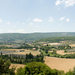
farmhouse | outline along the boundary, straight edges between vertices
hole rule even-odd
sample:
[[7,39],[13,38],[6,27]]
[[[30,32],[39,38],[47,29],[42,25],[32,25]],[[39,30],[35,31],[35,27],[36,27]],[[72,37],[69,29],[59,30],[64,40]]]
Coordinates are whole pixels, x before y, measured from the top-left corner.
[[24,52],[26,50],[18,50],[15,52]]
[[36,48],[33,48],[33,50],[36,50]]

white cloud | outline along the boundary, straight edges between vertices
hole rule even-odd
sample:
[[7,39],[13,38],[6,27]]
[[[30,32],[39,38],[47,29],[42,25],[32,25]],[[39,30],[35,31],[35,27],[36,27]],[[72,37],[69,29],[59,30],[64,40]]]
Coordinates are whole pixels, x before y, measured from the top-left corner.
[[19,23],[18,21],[17,23]]
[[24,29],[20,29],[22,30],[13,31],[15,30],[8,30],[9,33],[25,33]]
[[75,0],[65,0],[65,6],[69,7],[67,6],[73,6],[75,4]]
[[10,30],[8,30],[8,32],[13,33],[16,31]]
[[61,17],[60,20],[64,20],[65,17]]
[[33,25],[33,23],[29,23],[29,25]]
[[10,24],[10,22],[7,22],[7,24]]
[[3,20],[0,19],[0,24]]
[[17,30],[18,33],[25,33],[24,30],[25,29],[20,29],[22,30]]
[[58,5],[62,2],[59,0],[58,0],[54,3],[57,5]]
[[68,17],[66,20],[66,22],[69,22],[70,21]]
[[55,3],[56,5],[63,4],[67,7],[72,6],[75,4],[75,0],[57,0]]
[[34,19],[33,20],[33,21],[38,22],[42,22],[43,20],[36,18]]
[[51,16],[49,19],[49,22],[53,21],[53,18]]

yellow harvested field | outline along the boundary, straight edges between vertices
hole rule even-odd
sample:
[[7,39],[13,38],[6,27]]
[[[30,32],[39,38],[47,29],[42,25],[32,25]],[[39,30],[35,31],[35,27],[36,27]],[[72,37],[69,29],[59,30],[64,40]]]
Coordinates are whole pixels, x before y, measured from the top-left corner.
[[63,43],[49,43],[49,45],[61,45]]
[[16,68],[15,72],[16,72],[18,68],[22,67],[23,68],[26,66],[22,64],[11,64],[10,68],[12,68],[14,65]]
[[75,47],[75,44],[72,44],[69,46],[74,47]]
[[2,49],[8,51],[12,51],[23,50],[27,50],[25,49]]
[[67,72],[71,69],[72,71],[75,66],[75,59],[68,59],[62,58],[50,57],[46,57],[45,60],[45,64],[49,66],[49,67],[53,69],[64,70],[62,71]]
[[[64,50],[57,50],[57,54],[63,55],[68,54],[74,54],[75,52],[66,52],[65,54]],[[52,52],[54,51],[50,51],[48,52]]]
[[63,55],[68,54],[74,54],[75,52],[70,52],[64,53],[64,50],[57,50],[57,54]]
[[40,54],[39,51],[34,51],[30,50],[26,50],[23,52],[16,52],[12,54],[16,54],[25,55],[30,53],[34,55]]

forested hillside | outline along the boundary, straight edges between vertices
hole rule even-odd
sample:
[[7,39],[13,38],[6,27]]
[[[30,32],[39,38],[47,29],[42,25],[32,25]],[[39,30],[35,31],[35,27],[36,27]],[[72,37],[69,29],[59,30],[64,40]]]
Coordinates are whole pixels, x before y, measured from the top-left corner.
[[75,36],[75,32],[52,32],[50,33],[24,33],[26,34],[18,33],[6,33],[0,34],[0,42],[6,42],[19,41],[32,41],[37,40],[43,38],[53,37],[57,37],[70,36]]
[[67,37],[55,37],[43,38],[36,41],[37,42],[45,42],[49,43],[52,42],[50,43],[58,42],[59,43],[61,41],[66,41],[75,42],[75,36],[69,36]]

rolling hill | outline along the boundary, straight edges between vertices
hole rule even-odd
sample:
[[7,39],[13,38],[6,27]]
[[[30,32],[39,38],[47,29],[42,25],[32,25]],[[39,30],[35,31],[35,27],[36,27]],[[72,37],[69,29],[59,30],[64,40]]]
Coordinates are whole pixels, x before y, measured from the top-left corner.
[[75,32],[52,32],[48,33],[24,33],[26,34],[18,33],[6,33],[0,34],[0,42],[6,42],[19,41],[25,41],[29,42],[37,40],[42,38],[55,37],[60,37],[71,36],[75,36]]

